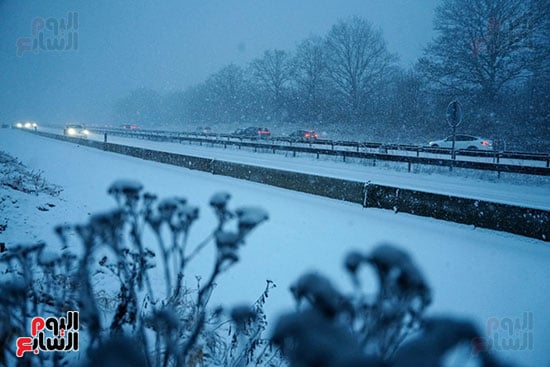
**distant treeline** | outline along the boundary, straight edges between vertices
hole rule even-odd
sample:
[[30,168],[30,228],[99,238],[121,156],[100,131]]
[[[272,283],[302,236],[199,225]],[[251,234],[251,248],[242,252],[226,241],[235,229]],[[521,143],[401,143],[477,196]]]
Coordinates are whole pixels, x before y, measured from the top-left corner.
[[458,99],[464,108],[464,122],[458,129],[463,132],[506,141],[508,149],[550,150],[550,10],[546,0],[445,0],[436,9],[434,24],[437,35],[425,49],[423,55],[412,68],[405,70],[397,64],[398,56],[388,51],[382,32],[364,19],[355,17],[339,21],[322,37],[310,37],[299,43],[293,51],[268,50],[245,66],[230,64],[211,75],[203,82],[188,89],[164,95],[150,89],[137,89],[117,101],[114,108],[117,119],[150,127],[176,128],[186,130],[205,125],[231,128],[253,124],[284,130],[296,127],[309,127],[342,133],[340,137],[368,140],[416,143],[449,134],[449,128],[445,121],[445,108],[452,99]]

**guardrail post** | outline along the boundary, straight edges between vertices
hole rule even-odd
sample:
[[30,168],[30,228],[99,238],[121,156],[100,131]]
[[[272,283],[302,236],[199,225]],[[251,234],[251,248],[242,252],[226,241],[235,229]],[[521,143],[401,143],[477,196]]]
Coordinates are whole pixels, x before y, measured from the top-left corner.
[[412,162],[408,161],[408,172],[411,172],[411,163]]
[[501,153],[498,153],[496,156],[497,173],[497,178],[501,179],[500,178],[501,176],[501,172],[499,166]]
[[104,143],[107,143],[107,134],[105,131],[104,136]]

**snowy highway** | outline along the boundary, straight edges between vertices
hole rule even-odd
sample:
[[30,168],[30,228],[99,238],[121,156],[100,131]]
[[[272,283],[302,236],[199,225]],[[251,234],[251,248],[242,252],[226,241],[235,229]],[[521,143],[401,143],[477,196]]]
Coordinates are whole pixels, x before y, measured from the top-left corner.
[[[377,167],[360,160],[348,159],[346,163],[335,157],[316,159],[315,155],[303,153],[295,157],[290,154],[282,152],[274,154],[270,151],[255,152],[251,149],[238,149],[230,146],[225,149],[215,146],[161,142],[108,135],[108,142],[219,160],[242,163],[285,170],[353,180],[364,182],[370,181],[378,184],[489,201],[541,209],[550,210],[550,177],[536,177],[517,174],[505,174],[499,179],[494,172],[485,172],[455,169],[455,173],[450,173],[447,168],[421,167],[412,173],[407,172],[406,164],[377,162]],[[62,130],[58,128],[43,128],[45,132],[60,134]],[[91,133],[90,139],[103,141],[104,135]]]

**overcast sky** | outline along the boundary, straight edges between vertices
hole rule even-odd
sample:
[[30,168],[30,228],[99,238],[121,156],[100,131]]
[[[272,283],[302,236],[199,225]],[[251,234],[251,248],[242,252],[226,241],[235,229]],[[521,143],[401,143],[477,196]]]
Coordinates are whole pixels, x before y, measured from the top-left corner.
[[[390,50],[398,54],[404,67],[411,66],[421,54],[422,49],[433,36],[432,17],[438,0],[270,0],[138,0],[132,1],[90,0],[0,0],[0,67],[0,123],[9,123],[22,119],[31,119],[48,123],[65,123],[68,119],[97,123],[110,120],[113,101],[139,86],[166,92],[183,89],[203,80],[211,73],[230,63],[242,65],[259,56],[267,49],[281,49],[292,51],[298,42],[311,35],[324,36],[336,21],[355,15],[366,18],[382,30]],[[69,20],[69,11],[78,13],[77,46],[65,51],[26,50],[34,40],[32,24],[35,20],[35,35],[40,34],[39,22],[51,18]],[[51,32],[44,28],[46,38]]]

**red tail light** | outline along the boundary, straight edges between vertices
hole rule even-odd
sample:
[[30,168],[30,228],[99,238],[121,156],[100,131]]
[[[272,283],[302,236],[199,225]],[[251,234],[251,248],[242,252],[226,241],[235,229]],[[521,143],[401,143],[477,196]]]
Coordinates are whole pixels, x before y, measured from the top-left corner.
[[309,138],[310,136],[309,132],[308,134],[307,132],[305,135],[305,138]]
[[481,145],[486,146],[492,145],[491,144],[491,143],[487,141],[483,141],[482,140]]

